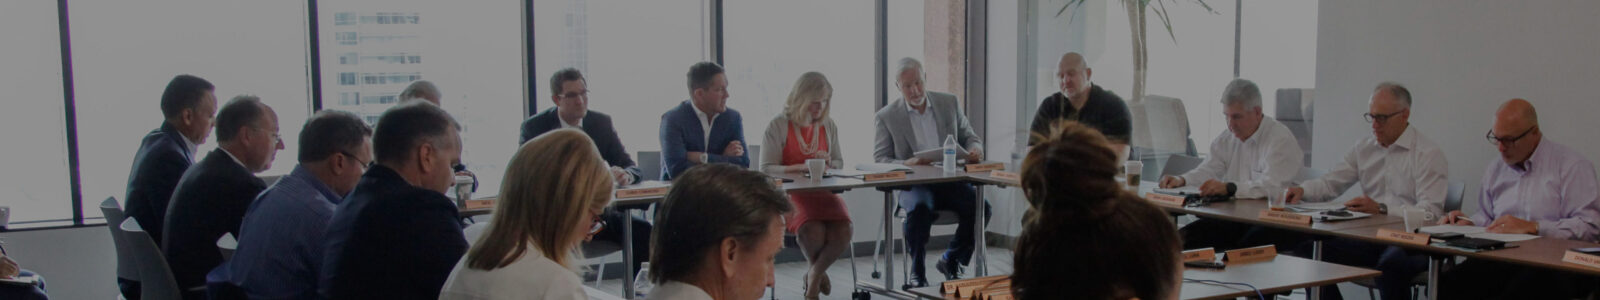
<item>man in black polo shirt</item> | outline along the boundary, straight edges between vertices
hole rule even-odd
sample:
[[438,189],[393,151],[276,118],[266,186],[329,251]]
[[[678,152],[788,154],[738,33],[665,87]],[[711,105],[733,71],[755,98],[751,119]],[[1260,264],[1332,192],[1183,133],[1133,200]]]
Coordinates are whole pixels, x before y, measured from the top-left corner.
[[[1069,52],[1060,59],[1056,76],[1061,90],[1046,98],[1040,105],[1031,126],[1031,132],[1036,135],[1047,135],[1051,124],[1058,120],[1076,121],[1098,130],[1110,140],[1119,153],[1126,153],[1131,137],[1132,124],[1129,109],[1120,97],[1090,82],[1092,71],[1079,53]],[[1030,136],[1029,142],[1030,146],[1039,141]]]

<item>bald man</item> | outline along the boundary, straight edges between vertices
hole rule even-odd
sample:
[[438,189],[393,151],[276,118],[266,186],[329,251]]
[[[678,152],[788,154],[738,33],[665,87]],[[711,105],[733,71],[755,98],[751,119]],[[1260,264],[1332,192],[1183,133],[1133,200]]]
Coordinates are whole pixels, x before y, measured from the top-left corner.
[[[1493,117],[1494,123],[1486,138],[1500,153],[1501,160],[1490,162],[1483,177],[1478,211],[1470,216],[1458,210],[1450,212],[1442,221],[1449,224],[1487,227],[1486,231],[1496,233],[1532,234],[1552,238],[1596,242],[1600,237],[1600,195],[1592,162],[1579,153],[1542,135],[1535,109],[1531,103],[1522,99],[1512,99],[1502,104]],[[1592,290],[1594,279],[1574,275],[1474,259],[1466,261],[1442,279],[1441,299],[1496,297],[1512,297],[1533,299],[1582,297],[1585,287]]]
[[398,96],[401,101],[420,100],[428,101],[436,105],[441,105],[442,94],[436,85],[429,81],[423,80],[417,80],[409,84]]
[[[1062,56],[1058,63],[1058,71],[1056,75],[1059,91],[1044,99],[1038,109],[1031,126],[1032,135],[1047,135],[1052,123],[1062,120],[1076,121],[1098,130],[1112,142],[1120,156],[1125,154],[1131,137],[1132,124],[1130,111],[1122,98],[1090,82],[1092,71],[1081,54],[1070,52]],[[1034,137],[1029,137],[1029,146],[1039,142]]]
[[[1358,183],[1363,194],[1343,203],[1347,210],[1372,214],[1388,214],[1410,207],[1420,208],[1437,216],[1441,214],[1448,187],[1446,158],[1439,146],[1409,123],[1412,101],[1410,90],[1397,83],[1385,82],[1376,87],[1369,101],[1369,112],[1362,116],[1371,124],[1373,136],[1357,142],[1347,155],[1324,176],[1303,182],[1297,187],[1288,187],[1287,196],[1289,203],[1330,201]],[[1346,239],[1332,239],[1324,243],[1323,257],[1325,261],[1352,266],[1375,268],[1384,273],[1375,279],[1383,299],[1410,299],[1410,283],[1413,275],[1398,275],[1426,270],[1426,258],[1408,254],[1401,248]],[[1341,299],[1338,289],[1331,285],[1322,287],[1322,299]],[[1296,253],[1307,256],[1312,253],[1311,242],[1299,246]]]

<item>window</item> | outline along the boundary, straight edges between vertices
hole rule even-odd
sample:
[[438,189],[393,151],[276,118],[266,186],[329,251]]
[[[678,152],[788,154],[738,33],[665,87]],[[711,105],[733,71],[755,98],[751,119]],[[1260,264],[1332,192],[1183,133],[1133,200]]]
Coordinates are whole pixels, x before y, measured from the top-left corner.
[[[774,117],[781,115],[796,80],[805,72],[816,71],[825,75],[834,90],[830,104],[830,118],[841,128],[872,128],[874,120],[874,18],[875,4],[869,1],[829,2],[761,0],[724,2],[725,14],[726,57],[731,96],[727,105],[742,112],[745,132],[748,143],[759,144],[763,142],[763,134]],[[873,130],[842,130],[838,134],[840,146],[848,165],[861,162],[872,162]]]
[[[636,1],[632,2],[564,0],[560,1],[535,1],[534,31],[536,62],[534,100],[540,108],[552,106],[548,78],[559,69],[571,67],[584,71],[590,91],[589,108],[612,116],[621,139],[630,153],[660,149],[658,134],[660,115],[689,98],[685,74],[693,63],[707,60],[705,2],[701,0]],[[747,97],[734,91],[729,106],[744,111]],[[648,26],[640,26],[637,20],[651,20]],[[736,87],[743,83],[735,80],[732,85]],[[428,57],[430,64],[438,60]]]
[[1243,4],[1243,18],[1240,25],[1241,34],[1240,59],[1239,65],[1241,77],[1254,81],[1260,88],[1263,98],[1263,111],[1270,117],[1275,117],[1276,99],[1276,90],[1287,88],[1313,88],[1315,84],[1315,74],[1317,34],[1317,2],[1308,0],[1288,1],[1249,1]]
[[347,86],[356,84],[356,73],[352,72],[343,72],[339,74],[339,85],[343,85]]
[[[267,174],[286,174],[296,163],[297,136],[309,112],[303,4],[290,1],[238,1],[228,2],[83,0],[70,2],[75,87],[84,213],[88,218],[99,217],[101,213],[91,205],[109,196],[123,199],[132,159],[143,136],[163,122],[158,100],[169,79],[178,74],[194,74],[214,83],[219,104],[239,94],[255,94],[276,111],[286,149],[277,153],[276,159]],[[202,155],[216,148],[215,134],[199,147]],[[131,16],[140,16],[141,22],[125,22]],[[33,12],[26,16],[45,15],[49,12]],[[49,40],[25,44],[51,44]]]
[[[358,65],[322,65],[323,79],[332,80],[334,74],[340,74],[341,85],[323,85],[323,99],[332,99],[340,93],[361,93],[360,101],[353,105],[323,103],[325,108],[352,111],[374,124],[383,111],[397,103],[397,94],[412,81],[425,79],[435,83],[443,92],[442,107],[453,115],[463,126],[462,138],[465,144],[463,163],[479,176],[479,194],[497,192],[504,165],[516,149],[518,130],[524,115],[521,24],[522,3],[514,1],[461,2],[352,0],[318,0],[320,16],[357,15],[358,24],[340,24],[328,19],[320,20],[325,24],[336,24],[320,28],[323,41],[323,61],[331,61],[335,53],[355,53],[362,61]],[[359,36],[359,43],[342,41]],[[351,74],[348,85],[344,85],[346,73]],[[423,15],[430,16],[429,21],[420,21]],[[422,56],[428,56],[428,64],[422,63]],[[330,37],[340,41],[335,46]]]
[[344,65],[348,65],[359,64],[358,57],[355,53],[347,53],[339,55],[339,63],[337,64]]
[[0,196],[0,205],[11,206],[11,223],[46,220],[71,219],[73,215],[70,190],[61,75],[57,71],[61,66],[55,1],[0,1],[0,36],[6,36],[8,41],[0,44],[0,66],[0,90],[5,90],[9,98],[6,109],[0,110],[0,133],[9,140],[6,152],[15,154],[0,158]]
[[335,34],[339,45],[356,45],[359,40],[355,32],[339,32]]
[[888,7],[888,42],[885,83],[888,88],[887,103],[903,98],[896,85],[900,59],[907,57],[918,59],[922,63],[925,74],[925,87],[927,91],[949,93],[957,96],[962,103],[966,102],[965,87],[965,1],[943,0],[924,1],[890,1]]
[[337,13],[335,25],[341,25],[339,26],[348,25],[356,25],[356,18],[354,13],[344,12],[346,13]]

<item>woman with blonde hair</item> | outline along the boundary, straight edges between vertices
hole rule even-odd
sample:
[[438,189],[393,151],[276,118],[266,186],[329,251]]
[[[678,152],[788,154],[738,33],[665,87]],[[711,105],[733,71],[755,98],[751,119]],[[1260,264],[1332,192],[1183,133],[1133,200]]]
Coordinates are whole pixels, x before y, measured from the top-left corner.
[[[761,163],[764,172],[807,173],[806,161],[810,159],[825,159],[829,169],[842,167],[843,160],[837,137],[838,128],[828,116],[832,88],[825,76],[817,72],[807,72],[800,76],[788,97],[783,114],[775,117],[767,128]],[[788,224],[788,230],[795,233],[805,256],[811,264],[805,280],[804,296],[808,299],[817,299],[819,293],[830,294],[831,285],[825,270],[847,249],[852,233],[848,211],[838,195],[827,191],[789,192],[789,198],[797,209],[794,216]]]
[[561,129],[544,134],[522,145],[507,167],[494,219],[451,273],[441,293],[441,299],[587,299],[574,263],[581,260],[580,244],[594,235],[604,224],[598,217],[612,198],[613,179],[592,141],[581,131],[574,129]]

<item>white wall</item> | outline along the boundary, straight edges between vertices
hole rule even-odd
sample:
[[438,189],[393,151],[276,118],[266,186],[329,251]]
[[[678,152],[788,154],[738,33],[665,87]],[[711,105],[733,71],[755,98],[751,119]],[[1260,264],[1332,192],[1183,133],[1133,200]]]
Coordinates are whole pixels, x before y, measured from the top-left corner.
[[1600,61],[1600,36],[1592,33],[1600,24],[1600,1],[1461,1],[1439,0],[1394,1],[1320,1],[1317,49],[1317,97],[1313,167],[1326,168],[1341,158],[1356,140],[1370,135],[1370,125],[1360,120],[1372,87],[1382,81],[1396,81],[1409,86],[1415,100],[1411,124],[1442,147],[1448,159],[1451,180],[1468,183],[1464,210],[1475,211],[1479,182],[1486,166],[1499,157],[1483,136],[1492,124],[1491,114],[1501,102],[1516,96],[1530,100],[1537,106],[1546,136],[1576,149],[1592,159],[1600,156],[1600,139],[1585,133],[1600,126],[1600,120],[1591,116],[1600,106],[1593,85],[1600,80]]
[[112,242],[107,228],[102,226],[80,228],[0,233],[0,240],[4,241],[7,254],[22,267],[36,272],[45,278],[47,291],[52,299],[116,299],[118,292],[116,281],[116,259]]

